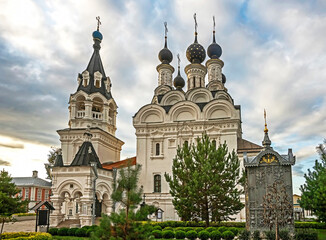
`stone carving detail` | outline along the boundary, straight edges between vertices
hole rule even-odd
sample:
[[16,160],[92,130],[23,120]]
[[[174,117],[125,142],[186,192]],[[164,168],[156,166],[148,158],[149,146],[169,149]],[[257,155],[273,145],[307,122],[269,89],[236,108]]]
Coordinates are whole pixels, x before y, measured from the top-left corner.
[[265,172],[263,168],[259,169],[257,169],[256,176],[256,183],[257,185],[261,185],[264,184],[265,180]]
[[274,179],[276,182],[283,181],[283,178],[284,172],[283,168],[278,167],[280,166],[275,166],[274,169]]

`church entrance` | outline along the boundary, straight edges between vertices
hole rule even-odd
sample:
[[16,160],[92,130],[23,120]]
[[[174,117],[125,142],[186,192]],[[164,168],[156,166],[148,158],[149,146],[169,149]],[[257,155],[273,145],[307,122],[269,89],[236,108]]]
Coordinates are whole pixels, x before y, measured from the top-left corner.
[[95,211],[95,216],[97,217],[101,217],[102,209],[102,204],[98,199],[96,195]]

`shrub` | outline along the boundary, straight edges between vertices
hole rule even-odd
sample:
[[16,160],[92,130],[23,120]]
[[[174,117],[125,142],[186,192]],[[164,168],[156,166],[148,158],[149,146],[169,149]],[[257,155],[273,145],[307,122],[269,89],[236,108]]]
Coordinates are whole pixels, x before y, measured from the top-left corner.
[[198,238],[200,238],[202,240],[207,240],[209,237],[209,232],[204,230],[200,231],[198,234]]
[[257,230],[253,232],[253,240],[261,240],[260,233],[261,232]]
[[175,233],[175,238],[178,239],[184,239],[186,237],[186,233],[185,232],[181,230],[177,230]]
[[25,239],[42,240],[48,240],[52,239],[52,237],[49,233],[31,232],[5,232],[1,234],[1,239],[16,239],[14,240]]
[[86,236],[89,237],[91,236],[91,233],[96,232],[98,228],[98,226],[97,225],[93,225],[92,227],[86,230]]
[[209,227],[204,230],[208,232],[209,232],[209,233],[214,231],[217,229],[214,227]]
[[223,239],[227,240],[231,240],[234,239],[235,236],[233,232],[232,231],[228,231],[228,230],[222,233],[222,235]]
[[162,231],[160,230],[154,230],[153,229],[152,234],[156,239],[158,239],[162,238]]
[[294,224],[296,229],[297,228],[306,228],[321,229],[325,229],[326,227],[326,223],[312,222],[296,222]]
[[246,230],[241,231],[239,236],[239,240],[249,240],[250,238],[250,231],[249,231],[245,229]]
[[174,232],[171,230],[164,230],[162,233],[162,237],[166,239],[173,239],[175,236]]
[[222,226],[218,228],[218,230],[221,234],[222,233],[228,229],[224,226]]
[[194,228],[190,227],[185,227],[184,230],[186,232],[194,230]]
[[234,227],[230,227],[228,230],[234,233],[235,236],[237,236],[239,231],[238,229]]
[[186,238],[191,240],[195,240],[197,237],[197,232],[193,230],[189,231],[186,233]]
[[70,228],[69,230],[68,228],[67,235],[70,236],[75,236],[76,232],[78,228]]
[[171,227],[166,227],[165,226],[164,231],[169,230],[173,231],[173,228]]
[[86,237],[86,233],[89,228],[80,228],[76,230],[75,235],[79,237]]
[[276,236],[274,231],[266,231],[265,234],[267,240],[275,240],[275,238]]
[[204,228],[202,227],[196,227],[195,230],[198,234],[199,232],[204,230]]
[[59,228],[57,233],[58,233],[59,236],[67,236],[67,231],[68,233],[69,228],[63,227],[65,228]]
[[283,240],[290,240],[290,235],[288,230],[280,230],[279,235],[279,237]]
[[52,235],[57,235],[58,233],[58,228],[50,228],[48,232]]
[[153,230],[160,230],[161,232],[162,228],[162,227],[158,225],[156,226],[155,227],[154,225]]
[[318,234],[316,232],[308,231],[299,231],[295,233],[295,240],[318,240]]
[[212,231],[209,236],[210,236],[210,239],[213,240],[220,240],[222,236],[222,234],[217,230],[213,231]]

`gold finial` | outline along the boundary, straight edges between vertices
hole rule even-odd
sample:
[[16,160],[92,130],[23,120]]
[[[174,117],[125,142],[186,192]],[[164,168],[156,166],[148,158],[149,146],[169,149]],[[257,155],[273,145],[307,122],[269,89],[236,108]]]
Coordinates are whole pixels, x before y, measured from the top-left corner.
[[266,111],[264,108],[264,115],[265,123],[265,127],[264,132],[267,133],[268,133],[267,123],[266,118]]
[[101,25],[100,18],[100,16],[98,16],[96,17],[97,23],[97,31],[99,31],[99,25]]

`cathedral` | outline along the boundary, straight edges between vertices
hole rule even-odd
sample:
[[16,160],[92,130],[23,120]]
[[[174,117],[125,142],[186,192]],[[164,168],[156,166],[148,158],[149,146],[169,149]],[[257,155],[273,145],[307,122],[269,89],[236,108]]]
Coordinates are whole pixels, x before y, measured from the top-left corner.
[[[230,151],[235,150],[242,162],[243,156],[249,157],[255,156],[262,150],[261,146],[250,142],[242,138],[241,117],[241,106],[235,104],[226,87],[226,78],[222,71],[224,63],[220,58],[222,54],[222,49],[215,39],[215,30],[212,34],[213,41],[206,49],[200,44],[196,23],[194,41],[186,50],[186,55],[189,62],[184,69],[187,79],[181,77],[181,68],[179,59],[177,74],[171,64],[174,54],[168,49],[167,33],[166,29],[163,49],[159,52],[158,56],[160,63],[157,67],[158,77],[157,86],[154,90],[152,101],[138,110],[133,117],[133,123],[137,140],[136,156],[130,160],[133,164],[142,164],[139,184],[144,190],[144,203],[154,205],[161,210],[161,214],[156,216],[160,221],[175,220],[180,220],[178,215],[173,206],[168,184],[165,180],[164,173],[172,173],[172,162],[178,147],[186,142],[190,144],[205,131],[216,144],[226,142]],[[60,137],[62,153],[58,155],[51,172],[52,176],[52,193],[51,200],[55,209],[51,217],[51,225],[56,226],[67,220],[74,220],[76,224],[81,226],[93,224],[96,216],[114,211],[118,206],[114,206],[110,198],[112,191],[112,185],[118,169],[125,166],[130,159],[120,160],[120,153],[124,142],[115,136],[116,129],[117,105],[113,97],[111,79],[106,75],[100,56],[100,50],[103,37],[99,30],[99,23],[98,28],[92,33],[94,51],[86,69],[77,78],[77,90],[69,97],[69,127],[57,131]],[[245,221],[245,210],[234,216],[237,221]],[[240,200],[245,202],[244,194]],[[209,58],[206,62],[206,51]]]

